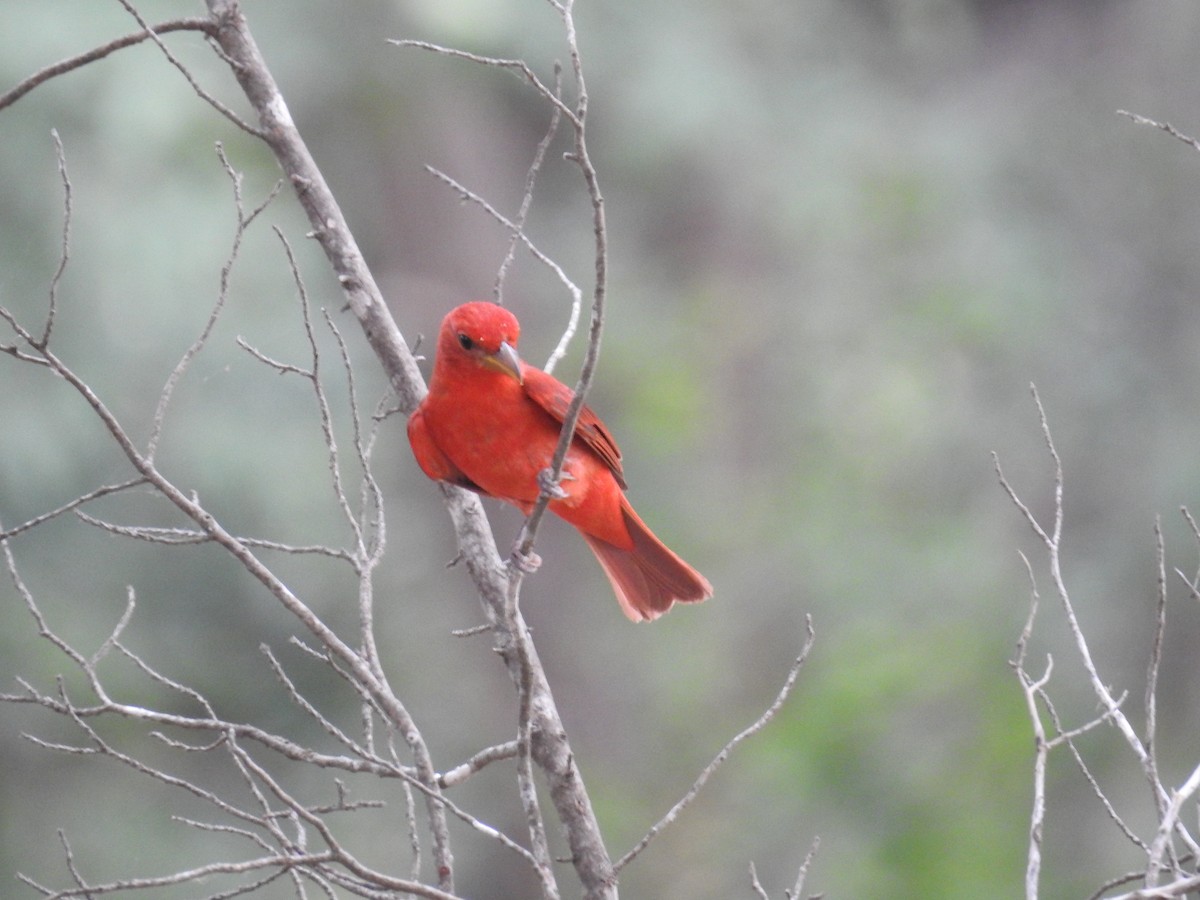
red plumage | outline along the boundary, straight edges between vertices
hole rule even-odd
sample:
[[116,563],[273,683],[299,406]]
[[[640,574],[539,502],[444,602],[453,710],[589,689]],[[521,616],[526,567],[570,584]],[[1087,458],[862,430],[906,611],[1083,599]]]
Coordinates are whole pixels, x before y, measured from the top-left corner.
[[[521,361],[516,352],[520,326],[511,312],[493,303],[471,302],[453,309],[442,322],[428,394],[410,418],[407,432],[418,464],[430,478],[452,483],[510,503],[528,514],[539,494],[538,474],[549,466],[573,391],[554,377]],[[625,497],[620,450],[600,418],[584,406],[566,460],[561,487],[567,496],[550,501],[549,509],[577,528],[593,551],[609,579],[623,611],[633,621],[654,620],[677,602],[697,602],[712,596],[710,582],[670,550],[643,523]]]

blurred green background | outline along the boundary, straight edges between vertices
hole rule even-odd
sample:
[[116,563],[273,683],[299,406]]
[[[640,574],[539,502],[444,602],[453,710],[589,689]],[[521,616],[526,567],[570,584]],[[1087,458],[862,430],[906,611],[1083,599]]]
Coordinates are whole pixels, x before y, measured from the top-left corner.
[[[613,854],[620,855],[681,796],[723,743],[771,702],[813,616],[818,640],[793,698],[774,723],[735,753],[684,817],[621,875],[626,897],[749,897],[748,862],[778,898],[816,835],[822,842],[806,886],[831,897],[992,898],[1021,892],[1031,795],[1032,736],[1010,660],[1030,597],[1019,548],[1031,554],[1044,597],[1030,668],[1055,653],[1055,695],[1070,726],[1095,714],[1032,535],[995,483],[993,449],[1037,516],[1052,514],[1052,476],[1028,386],[1038,384],[1067,471],[1066,573],[1101,670],[1138,726],[1156,592],[1153,522],[1162,513],[1170,567],[1195,570],[1196,545],[1176,510],[1198,500],[1200,155],[1182,143],[1115,114],[1125,108],[1199,133],[1200,6],[1186,0],[791,0],[780,2],[581,0],[575,13],[591,97],[589,140],[610,216],[611,282],[606,339],[592,401],[623,444],[632,501],[656,531],[716,585],[715,599],[640,628],[624,620],[586,546],[558,522],[541,532],[542,569],[522,597]],[[233,191],[213,148],[222,141],[253,207],[279,178],[269,153],[206,106],[152,46],[137,46],[43,86],[0,115],[0,302],[32,328],[41,322],[60,247],[63,201],[50,132],[61,134],[74,191],[73,235],[53,345],[143,442],[164,379],[207,319],[234,233]],[[408,340],[432,335],[448,307],[490,294],[507,236],[422,170],[432,163],[513,214],[549,111],[512,75],[389,45],[386,38],[418,38],[529,62],[545,78],[565,52],[557,16],[538,0],[250,1],[250,25]],[[169,409],[160,463],[237,532],[297,543],[344,543],[311,396],[299,379],[275,376],[234,343],[238,336],[275,358],[307,362],[296,291],[272,224],[295,246],[312,304],[329,308],[349,343],[368,414],[385,386],[286,190],[246,239],[222,319]],[[223,713],[333,748],[275,683],[258,646],[268,642],[312,698],[350,729],[358,710],[343,688],[287,642],[297,623],[215,549],[147,547],[64,518],[11,541],[21,572],[54,627],[91,654],[115,624],[131,585],[140,603],[125,640],[169,676],[206,692]],[[438,495],[413,464],[399,416],[383,423],[374,461],[387,498],[389,552],[377,578],[379,640],[393,678],[444,769],[511,732],[515,701],[486,639],[449,636],[480,618],[467,575],[444,567],[455,547]],[[79,866],[95,879],[157,874],[248,850],[170,819],[212,813],[110,760],[49,754],[20,736],[79,742],[76,728],[34,708],[0,705],[0,897],[35,897],[16,872],[62,887],[70,882],[54,832],[65,828]],[[0,521],[9,527],[129,472],[82,401],[47,373],[0,355]],[[1083,896],[1140,862],[1064,755],[1050,764],[1043,897]],[[117,2],[8,0],[0,6],[0,90],[44,66],[136,28]],[[1178,785],[1195,764],[1198,613],[1175,581],[1159,714],[1163,778]],[[581,182],[557,143],[540,181],[528,232],[584,286],[590,285],[590,221]],[[8,578],[0,582],[0,690],[16,691],[18,675],[49,691],[68,664],[43,640]],[[523,356],[544,361],[565,325],[568,299],[547,271],[521,253],[505,293],[523,323]],[[536,887],[511,854],[458,828],[459,890],[479,899],[531,896]],[[1152,825],[1151,797],[1129,753],[1110,729],[1080,741],[1097,777],[1135,829]],[[406,870],[401,793],[365,780],[349,788],[390,806],[342,825],[368,860]],[[355,629],[354,586],[345,568],[270,556],[304,599],[347,635]],[[172,753],[128,723],[105,722],[106,735],[156,764],[239,791],[222,759]],[[455,798],[496,826],[523,833],[510,775],[497,768],[460,789]],[[227,69],[196,35],[167,40],[215,96],[246,110]],[[142,492],[93,504],[93,513],[127,524],[181,524],[165,504]],[[104,669],[119,700],[192,710],[115,658]],[[201,3],[149,0],[138,7],[152,21],[201,13]],[[344,451],[350,450],[343,376],[327,364]],[[520,527],[512,510],[491,510],[501,548]],[[333,799],[327,775],[295,772],[316,798]],[[557,373],[574,380],[580,342]]]

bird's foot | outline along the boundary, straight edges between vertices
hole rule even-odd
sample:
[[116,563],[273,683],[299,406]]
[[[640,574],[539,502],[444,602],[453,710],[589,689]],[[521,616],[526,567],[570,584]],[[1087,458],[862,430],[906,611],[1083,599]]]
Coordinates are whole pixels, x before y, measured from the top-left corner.
[[573,480],[573,476],[565,469],[558,480],[554,480],[553,469],[545,468],[538,472],[537,479],[540,490],[546,493],[553,499],[566,499],[569,495],[561,486],[560,482]]
[[522,540],[519,538],[516,544],[514,544],[511,555],[511,561],[514,566],[523,573],[527,575],[535,573],[540,567],[542,563],[541,557],[536,553],[531,550],[527,552],[522,550]]

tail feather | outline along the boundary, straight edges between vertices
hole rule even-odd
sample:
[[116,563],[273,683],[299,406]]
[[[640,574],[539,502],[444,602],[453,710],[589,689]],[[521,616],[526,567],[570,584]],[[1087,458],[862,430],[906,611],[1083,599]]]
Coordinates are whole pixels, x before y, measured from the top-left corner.
[[584,537],[596,556],[611,583],[623,612],[633,621],[649,621],[657,618],[670,609],[675,602],[700,602],[712,596],[712,587],[706,579],[661,542],[649,529],[622,497],[622,510],[633,548],[626,549],[584,533]]

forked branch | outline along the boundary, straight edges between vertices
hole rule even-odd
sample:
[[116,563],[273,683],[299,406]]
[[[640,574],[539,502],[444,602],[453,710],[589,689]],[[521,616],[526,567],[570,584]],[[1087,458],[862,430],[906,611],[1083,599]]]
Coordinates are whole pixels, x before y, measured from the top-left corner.
[[[1161,525],[1156,519],[1154,529],[1158,577],[1154,635],[1149,653],[1145,697],[1145,735],[1138,735],[1122,707],[1126,694],[1114,695],[1113,690],[1101,677],[1063,573],[1061,562],[1064,514],[1063,462],[1055,447],[1041,399],[1032,388],[1044,442],[1054,468],[1054,524],[1048,528],[1042,525],[1010,484],[993,453],[998,482],[1044,546],[1050,575],[1080,662],[1100,706],[1100,712],[1073,729],[1065,726],[1049,694],[1054,661],[1047,654],[1045,669],[1036,677],[1026,669],[1026,658],[1038,613],[1039,595],[1033,566],[1022,553],[1031,586],[1030,608],[1012,664],[1021,685],[1034,736],[1033,794],[1025,884],[1026,900],[1036,900],[1039,890],[1047,803],[1046,772],[1049,753],[1065,745],[1110,819],[1130,843],[1146,854],[1146,865],[1139,877],[1146,887],[1122,897],[1181,897],[1195,888],[1194,865],[1200,854],[1196,839],[1181,813],[1200,791],[1200,765],[1195,768],[1180,788],[1170,789],[1162,781],[1157,762],[1157,693],[1163,653],[1167,605],[1166,554]],[[1156,824],[1150,837],[1140,835],[1092,772],[1075,740],[1081,735],[1106,724],[1114,725],[1137,764],[1146,783]],[[1135,876],[1123,875],[1108,882],[1094,896],[1105,896],[1113,888],[1129,883]],[[1200,530],[1193,530],[1200,546]]]

